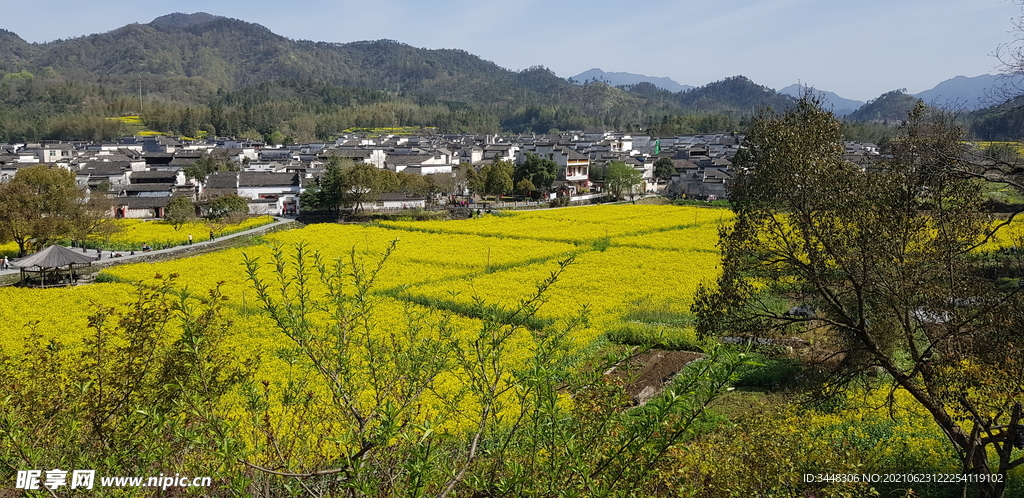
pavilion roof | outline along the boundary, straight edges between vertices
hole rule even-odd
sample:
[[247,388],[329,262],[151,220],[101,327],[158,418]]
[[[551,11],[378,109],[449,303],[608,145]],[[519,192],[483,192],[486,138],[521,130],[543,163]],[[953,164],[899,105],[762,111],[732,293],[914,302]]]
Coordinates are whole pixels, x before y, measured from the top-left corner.
[[44,268],[57,268],[67,266],[71,264],[86,264],[94,262],[97,258],[68,248],[60,245],[52,245],[35,254],[14,261],[13,265],[23,268],[37,267]]

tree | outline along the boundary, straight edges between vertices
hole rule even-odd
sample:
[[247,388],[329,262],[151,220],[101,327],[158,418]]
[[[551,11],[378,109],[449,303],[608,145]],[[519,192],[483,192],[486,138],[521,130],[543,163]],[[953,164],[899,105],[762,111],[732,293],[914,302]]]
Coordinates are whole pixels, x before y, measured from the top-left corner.
[[654,166],[654,175],[658,180],[669,181],[677,174],[673,161],[670,158],[664,157],[657,160]]
[[486,176],[483,171],[488,166],[485,166],[478,171],[470,165],[466,169],[466,176],[467,186],[470,191],[476,194],[484,195],[486,192]]
[[428,192],[431,194],[442,194],[447,195],[455,193],[459,182],[457,177],[457,173],[448,174],[444,173],[436,173],[434,174],[422,175],[428,186]]
[[605,185],[612,196],[618,199],[623,198],[623,195],[628,192],[631,200],[634,194],[634,190],[642,181],[642,173],[634,168],[620,161],[613,161],[608,164],[605,180]]
[[88,198],[77,206],[69,220],[70,235],[73,240],[83,241],[92,236],[107,238],[123,228],[112,216],[114,208],[114,200],[106,196],[106,190],[100,188],[89,194]]
[[[979,187],[970,174],[961,137],[952,117],[917,106],[891,146],[891,158],[865,170],[844,160],[840,123],[813,98],[806,97],[782,116],[766,112],[755,120],[744,143],[749,152],[738,164],[747,169],[736,178],[730,198],[736,218],[733,226],[722,232],[723,272],[715,288],[701,288],[694,302],[699,332],[706,335],[788,336],[815,325],[816,344],[830,353],[821,390],[827,395],[858,381],[876,389],[905,390],[932,418],[961,459],[963,473],[1002,474],[1004,483],[978,482],[983,496],[1002,497],[1006,473],[1024,461],[1014,444],[1020,444],[1020,404],[1024,391],[1024,341],[1017,332],[1024,326],[1024,292],[1019,288],[1001,289],[989,266],[1024,268],[1024,261],[1018,255],[993,253],[982,244],[1002,226],[980,210]],[[787,313],[789,304],[803,312]],[[791,302],[780,308],[779,299]]]
[[185,172],[186,177],[196,179],[203,181],[211,174],[215,172],[226,171],[238,171],[238,165],[226,157],[215,155],[205,155],[196,161],[193,165],[187,166],[182,170]]
[[[1000,62],[1000,69],[1005,75],[1018,76],[1024,74],[1024,15],[1013,19],[1013,27],[1016,34],[1015,38],[1012,42],[1000,44],[995,53],[996,57]],[[1008,103],[1020,97],[1024,91],[1019,85],[1019,79],[1016,84],[1004,90],[1002,96]],[[1024,13],[1024,1],[1014,0],[1017,4],[1022,6],[1022,13]],[[1014,108],[1020,109],[1019,102]]]
[[211,202],[208,207],[208,217],[213,220],[223,220],[227,219],[234,222],[241,221],[237,218],[245,218],[249,213],[248,204],[246,200],[235,194],[232,194],[219,197]]
[[352,207],[354,211],[361,211],[365,203],[374,202],[380,194],[397,188],[398,182],[393,172],[386,170],[378,170],[375,166],[364,163],[357,163],[343,170],[341,175],[340,194],[344,205]]
[[16,242],[19,248],[19,255],[24,257],[29,240],[35,239],[37,245],[43,245],[56,238],[70,234],[70,220],[75,217],[85,193],[75,184],[75,173],[59,167],[44,165],[36,165],[19,169],[13,178],[8,182],[0,185],[0,234]]
[[513,181],[517,186],[525,180],[530,182],[535,187],[529,190],[539,189],[544,190],[549,190],[554,182],[557,178],[559,168],[558,164],[551,160],[541,158],[538,154],[527,153],[527,157],[524,163],[516,168],[514,172]]
[[431,193],[432,187],[423,175],[404,173],[397,173],[398,186],[397,190],[410,195],[424,196]]
[[487,193],[497,196],[501,196],[510,192],[513,187],[512,177],[514,170],[511,163],[500,161],[491,165],[486,178],[486,189]]
[[300,201],[304,209],[317,210],[328,210],[336,213],[341,207],[343,202],[341,194],[344,170],[354,164],[351,160],[347,160],[336,157],[330,157],[326,165],[324,173],[300,195]]
[[536,190],[536,186],[528,179],[522,179],[516,184],[515,189],[519,195],[527,195],[532,191]]
[[199,126],[198,119],[194,114],[191,108],[186,108],[182,116],[180,123],[178,127],[181,134],[187,137],[195,137]]
[[504,161],[497,161],[495,163],[483,166],[476,175],[469,178],[469,184],[472,191],[486,195],[491,195],[500,196],[510,192],[513,188],[513,184],[512,177],[515,170],[511,163]]
[[[356,211],[362,210],[364,204],[375,201],[381,193],[400,190],[403,186],[403,178],[413,175],[399,175],[389,170],[380,170],[372,165],[364,163],[355,163],[350,160],[332,157],[326,166],[324,174],[304,193],[300,199],[304,206],[314,209],[322,209],[337,211],[344,207],[351,207]],[[426,186],[421,179],[407,178],[409,190],[425,190]]]
[[191,221],[195,218],[195,207],[192,201],[187,197],[183,196],[173,197],[165,209],[165,213],[164,220],[178,230],[185,224]]

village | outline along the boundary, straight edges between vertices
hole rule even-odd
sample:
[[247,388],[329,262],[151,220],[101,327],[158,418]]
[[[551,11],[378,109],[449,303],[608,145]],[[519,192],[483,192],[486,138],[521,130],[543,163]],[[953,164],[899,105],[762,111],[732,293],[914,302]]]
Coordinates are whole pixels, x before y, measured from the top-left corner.
[[[299,196],[324,170],[325,164],[334,156],[400,173],[459,177],[460,169],[471,167],[476,170],[500,160],[522,165],[530,153],[559,164],[558,176],[550,192],[543,192],[544,198],[588,199],[604,192],[601,171],[611,162],[620,161],[640,172],[641,183],[634,188],[636,193],[655,193],[670,197],[706,200],[726,199],[728,183],[734,174],[732,161],[744,137],[734,134],[717,134],[658,137],[611,132],[597,133],[575,132],[549,136],[457,135],[382,135],[377,137],[353,134],[340,137],[333,143],[315,143],[272,146],[259,141],[218,138],[203,140],[176,139],[167,136],[125,137],[115,143],[63,142],[0,145],[0,182],[12,178],[19,168],[41,163],[57,165],[75,172],[78,184],[92,193],[101,192],[114,200],[113,217],[143,219],[164,218],[164,210],[173,197],[186,196],[196,203],[235,193],[247,201],[251,215],[296,215],[303,211]],[[453,190],[430,197],[397,192],[381,194],[366,210],[398,210],[448,202],[472,203],[475,195],[464,181],[454,183]],[[231,171],[214,172],[203,178],[188,178],[186,169],[205,157],[214,157],[233,166]],[[846,154],[853,156],[877,155],[876,145],[846,142]],[[655,163],[664,157],[672,161],[672,174],[655,175]]]

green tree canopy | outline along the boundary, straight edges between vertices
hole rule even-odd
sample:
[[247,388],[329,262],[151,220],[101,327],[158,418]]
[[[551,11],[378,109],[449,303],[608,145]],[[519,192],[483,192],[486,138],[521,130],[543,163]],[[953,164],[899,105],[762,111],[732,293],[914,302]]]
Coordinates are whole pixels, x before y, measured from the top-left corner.
[[57,238],[69,235],[73,229],[72,220],[81,214],[84,191],[76,185],[74,173],[61,167],[40,164],[19,169],[10,181],[0,184],[0,235],[16,242],[19,248],[19,255],[24,256],[29,240],[35,239],[37,245],[44,245]]
[[171,199],[165,209],[164,220],[178,230],[185,224],[195,219],[195,208],[194,203],[187,197],[183,196],[179,196]]
[[642,173],[634,168],[620,161],[613,161],[608,164],[605,176],[605,186],[611,195],[618,199],[622,199],[626,193],[632,198],[636,187],[642,183]]
[[476,174],[471,174],[468,181],[471,190],[479,194],[500,196],[508,193],[512,191],[514,186],[512,180],[515,170],[514,166],[510,162],[504,161],[497,161],[495,163],[483,166]]
[[183,170],[187,177],[204,181],[211,174],[215,172],[226,171],[239,171],[238,165],[226,157],[218,155],[204,155],[192,165],[186,166]]
[[343,174],[346,169],[355,165],[351,160],[331,157],[326,164],[324,173],[320,176],[301,194],[300,201],[305,210],[322,210],[337,211],[342,207],[343,201],[341,193],[342,192]]
[[[706,335],[788,336],[814,327],[816,343],[832,360],[816,366],[826,372],[821,384],[823,393],[836,392],[856,380],[873,388],[905,390],[932,418],[962,461],[962,473],[1002,474],[1002,483],[982,482],[977,485],[984,497],[1002,496],[1006,472],[1024,462],[1014,431],[1007,428],[1021,422],[1018,403],[1024,396],[1024,343],[1018,331],[1024,328],[1024,292],[1001,289],[988,265],[1019,267],[1024,259],[1009,252],[995,253],[981,244],[1001,226],[980,210],[980,189],[965,159],[961,133],[951,117],[917,106],[893,143],[889,158],[866,170],[844,160],[840,123],[813,98],[805,98],[792,110],[781,115],[766,113],[755,120],[745,142],[749,152],[739,164],[747,169],[736,179],[730,198],[737,219],[722,235],[723,273],[714,289],[701,289],[696,300],[699,332]],[[803,313],[787,313],[788,306],[799,306]]]
[[513,184],[512,177],[514,173],[514,167],[511,162],[503,161],[499,161],[491,165],[486,177],[486,188],[488,193],[497,196],[501,196],[510,192],[513,188]]
[[521,179],[515,186],[516,192],[520,195],[526,195],[535,190],[536,190],[536,186],[528,179]]
[[381,170],[372,165],[364,163],[355,163],[347,159],[331,158],[325,168],[325,172],[314,185],[310,186],[300,199],[304,206],[313,209],[322,209],[336,211],[344,207],[350,207],[359,212],[366,203],[375,201],[383,193],[403,190],[403,180],[408,189],[420,191],[428,189],[422,179],[413,179],[411,175],[397,174],[389,170]]
[[235,218],[247,216],[249,212],[247,200],[235,194],[230,194],[215,199],[208,205],[208,217],[215,220],[221,220],[227,218]]
[[657,179],[666,181],[671,179],[677,173],[672,160],[666,157],[662,157],[655,162],[654,167],[654,174]]
[[466,172],[466,176],[467,186],[470,191],[476,194],[484,195],[486,192],[486,176],[483,172],[483,167],[479,171],[470,165],[467,165]]
[[556,179],[558,174],[559,168],[558,164],[551,160],[542,158],[538,154],[527,153],[527,157],[524,163],[516,168],[514,172],[513,181],[517,187],[524,180],[528,181],[535,187],[532,189],[549,190]]

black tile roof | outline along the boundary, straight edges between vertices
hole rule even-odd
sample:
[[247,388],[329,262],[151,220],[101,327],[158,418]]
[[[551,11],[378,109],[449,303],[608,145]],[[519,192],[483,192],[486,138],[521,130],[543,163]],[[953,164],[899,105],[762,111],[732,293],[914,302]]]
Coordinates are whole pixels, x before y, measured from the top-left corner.
[[233,189],[237,187],[238,183],[238,172],[229,171],[225,172],[215,172],[208,176],[206,182],[206,188],[213,189],[213,188],[224,189]]
[[238,186],[243,187],[276,186],[297,186],[301,185],[301,175],[294,173],[280,173],[258,172],[240,172]]

